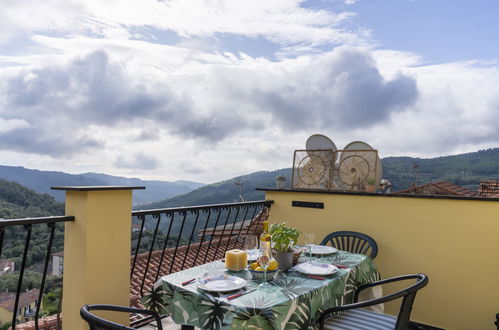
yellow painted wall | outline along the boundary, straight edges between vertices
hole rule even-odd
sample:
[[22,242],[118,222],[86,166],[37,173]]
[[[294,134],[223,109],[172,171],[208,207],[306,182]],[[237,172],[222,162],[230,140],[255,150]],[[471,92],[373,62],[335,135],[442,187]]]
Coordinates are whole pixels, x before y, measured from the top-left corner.
[[[0,324],[10,323],[12,321],[13,313],[9,311],[2,307],[0,307]],[[21,315],[20,316],[18,312],[17,319],[20,321],[17,323],[23,323],[25,322],[25,318]],[[33,302],[28,305],[30,305],[32,310],[36,310],[36,304],[37,303]],[[23,306],[22,305],[22,309],[24,313],[24,309],[27,305]],[[42,305],[42,309],[43,311],[43,307]]]
[[[430,280],[429,285],[417,294],[411,320],[448,329],[494,329],[495,314],[499,312],[499,201],[487,201],[393,197],[312,193],[303,193],[280,191],[266,191],[266,199],[274,201],[269,215],[272,223],[285,221],[304,232],[314,232],[319,241],[330,232],[341,230],[351,230],[365,233],[373,237],[378,243],[379,252],[375,262],[383,278],[404,274],[422,272],[428,275]],[[325,203],[325,209],[300,208],[290,206],[293,200]],[[393,307],[388,306],[388,312],[395,313]]]
[[12,313],[2,307],[0,307],[0,320],[1,324],[4,324],[12,321]]
[[[66,214],[75,216],[74,223],[65,223],[64,270],[63,286],[64,290],[63,307],[63,329],[80,330],[88,328],[79,315],[80,308],[85,304],[111,304],[129,306],[130,283],[131,219],[132,190],[105,190],[103,191],[68,191],[66,195]],[[128,324],[130,316],[126,313],[114,313],[102,314],[96,313],[121,324]]]

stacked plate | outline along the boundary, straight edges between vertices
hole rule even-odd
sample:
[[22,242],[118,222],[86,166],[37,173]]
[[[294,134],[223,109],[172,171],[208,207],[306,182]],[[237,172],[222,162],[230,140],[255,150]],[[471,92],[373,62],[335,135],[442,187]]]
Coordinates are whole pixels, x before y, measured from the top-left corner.
[[338,251],[336,248],[330,246],[320,245],[313,245],[311,248],[311,253],[315,255],[323,255],[330,254],[334,253]]
[[315,275],[326,276],[331,275],[337,272],[338,270],[339,269],[335,266],[330,264],[325,263],[313,262],[307,262],[296,265],[292,269],[292,270],[308,275]]

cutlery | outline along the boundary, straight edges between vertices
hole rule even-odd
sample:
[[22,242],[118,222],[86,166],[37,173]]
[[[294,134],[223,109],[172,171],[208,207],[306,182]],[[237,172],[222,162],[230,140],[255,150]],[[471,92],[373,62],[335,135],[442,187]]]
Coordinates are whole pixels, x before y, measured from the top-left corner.
[[256,288],[254,288],[249,290],[248,290],[244,292],[232,295],[227,297],[228,302],[229,301],[244,295],[252,292],[256,290]]
[[307,274],[302,273],[298,272],[293,272],[289,274],[296,276],[303,277],[305,277],[320,280],[325,280],[326,278],[319,276]]
[[195,281],[196,279],[194,278],[192,279],[191,279],[187,281],[181,283],[182,286],[185,286]]
[[331,264],[334,266],[340,269],[349,269],[350,267],[343,265],[335,264]]
[[306,277],[319,280],[325,280],[325,278],[323,277],[312,275],[305,275]]

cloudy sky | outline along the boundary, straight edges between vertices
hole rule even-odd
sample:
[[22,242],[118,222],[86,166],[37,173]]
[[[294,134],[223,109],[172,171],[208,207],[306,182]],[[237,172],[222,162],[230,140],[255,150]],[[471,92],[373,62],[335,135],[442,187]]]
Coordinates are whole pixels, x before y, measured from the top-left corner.
[[3,2],[0,14],[0,164],[74,173],[94,172],[170,181],[184,179],[209,183],[259,170],[270,170],[291,166],[293,150],[303,148],[308,135],[319,133],[329,136],[339,148],[354,140],[364,140],[379,150],[381,156],[407,156],[430,157],[474,151],[499,146],[499,19],[499,3],[495,0],[458,1],[452,0],[257,0],[247,1],[225,0],[17,0]]

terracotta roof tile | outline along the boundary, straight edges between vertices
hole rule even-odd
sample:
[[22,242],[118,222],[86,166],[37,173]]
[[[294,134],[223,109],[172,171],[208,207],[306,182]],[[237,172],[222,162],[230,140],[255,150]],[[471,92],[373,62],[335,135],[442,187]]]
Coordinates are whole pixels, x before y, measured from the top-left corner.
[[[39,293],[40,291],[37,289],[32,289],[29,291],[21,293],[19,298],[18,307],[21,308],[30,304],[34,302],[38,299]],[[12,298],[8,299],[6,299],[0,302],[0,307],[4,308],[6,310],[12,313],[14,311],[15,299],[15,293]]]
[[440,181],[436,182],[432,182],[417,186],[411,187],[394,193],[403,193],[427,195],[447,195],[468,197],[472,197],[477,195],[477,193],[471,190],[461,186],[452,183],[447,181]]
[[59,251],[51,254],[53,255],[51,256],[57,256],[64,257],[64,251]]
[[495,180],[482,180],[480,183],[478,191],[478,195],[482,197],[495,197],[497,198],[499,194],[499,181]]
[[[39,319],[39,329],[42,330],[57,330],[57,315],[50,315],[52,316],[47,316]],[[30,321],[25,323],[16,325],[16,330],[34,330],[35,326],[34,321]]]

